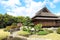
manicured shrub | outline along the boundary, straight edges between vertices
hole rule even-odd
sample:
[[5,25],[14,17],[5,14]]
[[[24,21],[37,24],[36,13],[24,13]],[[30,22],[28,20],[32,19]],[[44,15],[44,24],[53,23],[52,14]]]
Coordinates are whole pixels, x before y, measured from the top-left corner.
[[16,23],[14,23],[10,26],[6,26],[5,30],[3,31],[9,31],[10,29],[19,28]]
[[11,29],[18,28],[17,26],[11,26]]
[[43,31],[47,31],[49,33],[53,33],[53,30],[44,29],[46,30]]
[[27,30],[29,32],[31,32],[31,27],[28,27]]
[[40,31],[36,34],[41,35],[47,35],[49,33],[46,31]]
[[22,30],[24,31],[28,31],[26,30],[28,29],[23,26]]
[[18,31],[18,34],[22,36],[26,36],[26,37],[30,35],[31,34],[27,31]]
[[18,25],[17,27],[17,23],[13,23],[11,26],[11,29],[18,28],[20,27]]
[[7,26],[4,30],[5,31],[9,31],[11,28],[11,26]]
[[60,33],[60,26],[56,31],[59,35]]
[[53,30],[48,30],[49,33],[53,33]]
[[22,30],[25,31],[26,31],[30,32],[31,28],[32,27],[25,27],[23,26]]
[[10,25],[12,26],[7,26],[4,31],[9,31],[11,29],[18,28],[18,26],[14,26]]
[[38,24],[34,26],[35,31],[39,31],[42,30],[42,24]]

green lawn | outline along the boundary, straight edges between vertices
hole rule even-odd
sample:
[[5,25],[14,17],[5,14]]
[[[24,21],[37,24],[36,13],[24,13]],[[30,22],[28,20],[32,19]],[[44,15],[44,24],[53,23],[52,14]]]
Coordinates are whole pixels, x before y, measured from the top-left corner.
[[9,32],[5,32],[4,29],[0,29],[0,40],[7,37],[10,33]]

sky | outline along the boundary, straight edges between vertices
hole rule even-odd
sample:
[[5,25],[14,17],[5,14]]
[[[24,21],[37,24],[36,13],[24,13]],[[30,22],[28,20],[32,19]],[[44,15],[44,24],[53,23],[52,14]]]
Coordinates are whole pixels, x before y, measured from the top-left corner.
[[53,14],[60,15],[60,0],[0,0],[0,14],[5,14],[6,13],[10,15],[17,16],[26,16],[33,17],[36,13],[36,12],[40,10],[44,7],[46,6]]

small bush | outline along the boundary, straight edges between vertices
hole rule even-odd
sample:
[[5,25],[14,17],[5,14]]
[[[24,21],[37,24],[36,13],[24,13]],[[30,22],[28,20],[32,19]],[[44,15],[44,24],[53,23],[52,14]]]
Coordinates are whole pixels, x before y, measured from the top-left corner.
[[41,35],[47,35],[49,33],[46,31],[40,31],[36,34]]
[[9,31],[11,29],[18,28],[18,26],[7,26],[4,31]]
[[30,32],[31,32],[31,27],[27,28],[27,31]]
[[17,23],[13,23],[11,26],[11,29],[18,28],[20,27],[18,25],[17,27]]
[[48,30],[49,33],[53,33],[53,30]]
[[26,37],[30,35],[30,33],[26,31],[18,31],[18,34],[22,36],[26,36]]
[[29,26],[28,28],[24,27],[22,29],[23,31],[27,31],[30,32],[31,28]]
[[59,35],[60,33],[60,27],[56,30]]
[[34,26],[35,31],[39,31],[42,30],[42,24],[38,24]]
[[46,30],[44,31],[47,31],[49,33],[53,33],[53,30],[44,29]]
[[28,29],[23,26],[22,30],[24,31],[28,31],[26,30]]
[[7,26],[4,30],[5,31],[9,31],[11,28],[11,26]]

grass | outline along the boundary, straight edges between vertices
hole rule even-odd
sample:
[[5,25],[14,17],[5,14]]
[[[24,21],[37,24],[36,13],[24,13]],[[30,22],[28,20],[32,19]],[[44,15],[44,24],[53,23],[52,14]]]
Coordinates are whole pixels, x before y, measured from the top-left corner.
[[36,33],[39,35],[47,35],[49,33],[46,31],[40,31]]
[[[60,34],[55,33],[51,33],[47,35],[32,35],[28,37],[31,38],[41,38],[46,39],[44,38],[48,39],[55,40],[60,40]],[[5,29],[0,29],[0,40],[7,37],[10,33],[5,31],[3,30]],[[25,34],[23,32],[19,31],[19,33]]]
[[34,38],[41,38],[46,39],[44,38],[48,39],[55,40],[60,40],[60,34],[55,33],[51,33],[47,35],[33,35],[29,37]]
[[[29,38],[40,38],[47,39],[56,40],[60,40],[60,34],[57,34],[55,31],[54,33],[50,33],[46,35],[30,35]],[[20,32],[19,31],[19,33],[20,33]],[[24,33],[23,32],[23,34],[24,34]]]
[[5,32],[4,29],[0,29],[0,40],[1,40],[7,37],[10,33],[9,32]]
[[25,31],[18,31],[17,33],[21,36],[29,36],[31,34],[29,32]]

